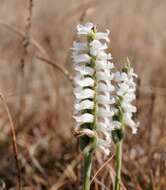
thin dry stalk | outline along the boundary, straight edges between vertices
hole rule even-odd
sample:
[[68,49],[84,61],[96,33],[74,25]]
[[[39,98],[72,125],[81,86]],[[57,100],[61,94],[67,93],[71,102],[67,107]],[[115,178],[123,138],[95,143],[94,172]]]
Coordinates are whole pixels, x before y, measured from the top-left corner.
[[132,179],[136,188],[136,190],[142,190],[142,189],[139,183],[138,182],[137,178],[134,174],[134,176],[130,176]]
[[150,176],[152,188],[152,190],[153,190],[157,189],[155,187],[155,181],[153,173],[151,169],[150,170]]
[[28,14],[27,21],[27,27],[26,25],[27,31],[26,29],[27,33],[30,31],[32,18],[32,15],[33,11],[32,13],[34,5],[34,0],[29,0]]
[[101,181],[96,178],[95,177],[95,182],[101,186],[101,190],[109,190],[109,189],[104,183],[103,179],[101,179]]
[[[73,83],[73,78],[66,69],[61,66],[57,65],[56,63],[52,61],[42,57],[38,57],[38,59],[39,59],[55,68],[56,69],[57,69],[64,74],[67,78],[68,79]],[[23,32],[14,27],[11,26],[6,23],[4,23],[1,21],[0,20],[0,25],[2,25],[6,28],[13,32],[19,36],[23,38],[25,38],[26,35],[25,32]],[[48,56],[46,51],[34,38],[30,37],[29,42],[37,48],[42,55]]]
[[155,101],[156,97],[155,94],[152,94],[150,98],[151,102],[149,112],[149,117],[148,122],[149,120],[148,125],[149,134],[148,132],[149,136],[148,139],[149,153],[147,154],[150,154],[151,150],[151,138],[152,134],[151,136],[152,131],[153,119],[154,110],[155,106]]
[[71,162],[66,168],[61,176],[57,181],[57,183],[52,186],[49,190],[58,190],[61,186],[65,184],[65,180],[66,176],[69,176],[67,174],[70,169],[71,171],[71,167],[73,170],[81,159],[82,155],[82,153],[80,153],[76,158],[76,159]]
[[[27,79],[31,76],[29,75],[25,75],[25,67],[26,59],[28,55],[28,48],[30,44],[30,34],[32,18],[33,0],[29,0],[28,3],[28,12],[27,17],[25,23],[25,34],[22,40],[22,52],[20,60],[20,71],[19,71],[21,75],[20,82],[20,88],[19,86],[20,92],[20,104],[21,106],[19,111],[17,115],[18,115],[18,123],[20,123],[22,117],[21,116],[21,112],[22,114],[24,109],[25,111],[25,94],[28,83],[29,80]],[[26,67],[27,69],[27,66]]]
[[49,65],[58,70],[65,75],[68,80],[72,83],[73,83],[73,78],[70,74],[68,70],[67,70],[63,67],[57,64],[51,60],[47,59],[43,57],[39,57],[39,55],[37,58],[42,61]]
[[[24,39],[26,35],[25,32],[24,32],[20,30],[15,27],[3,22],[3,21],[0,20],[0,25],[1,25],[10,31],[14,33],[18,36],[22,38],[20,39]],[[39,42],[35,40],[31,35],[29,38],[29,43],[30,43],[43,55],[47,56],[47,53],[45,49],[41,46]]]
[[115,155],[114,154],[104,163],[103,164],[97,171],[93,177],[90,183],[92,183],[102,169],[112,160]]
[[24,70],[25,58],[28,53],[28,47],[30,43],[30,34],[32,19],[33,2],[33,0],[29,0],[28,15],[26,19],[25,32],[25,34],[23,38],[23,54],[21,60],[21,69],[24,75]]
[[6,102],[5,96],[2,94],[0,94],[0,98],[2,101],[6,112],[9,120],[11,132],[12,141],[13,149],[15,160],[17,170],[18,186],[18,190],[21,190],[22,189],[21,178],[21,173],[19,164],[18,155],[18,151],[16,139],[15,129],[13,121],[9,110],[8,106]]

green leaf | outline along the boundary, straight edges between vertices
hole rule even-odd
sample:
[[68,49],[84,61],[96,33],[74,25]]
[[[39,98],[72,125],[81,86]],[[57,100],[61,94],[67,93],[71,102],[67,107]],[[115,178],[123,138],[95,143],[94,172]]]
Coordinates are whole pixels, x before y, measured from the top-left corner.
[[123,139],[124,135],[124,133],[123,129],[116,129],[112,131],[112,138],[114,142],[114,143],[118,143],[119,142]]
[[79,142],[81,151],[83,151],[85,148],[86,147],[88,146],[91,140],[90,137],[86,136],[82,136],[81,138],[80,136]]

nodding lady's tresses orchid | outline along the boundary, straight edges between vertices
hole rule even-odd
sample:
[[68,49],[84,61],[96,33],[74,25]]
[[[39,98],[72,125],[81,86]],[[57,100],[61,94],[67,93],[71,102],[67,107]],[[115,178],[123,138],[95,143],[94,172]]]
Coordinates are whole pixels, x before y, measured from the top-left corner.
[[116,173],[114,190],[120,190],[121,178],[122,152],[122,142],[125,126],[131,127],[133,133],[136,133],[138,124],[134,122],[132,118],[134,113],[136,112],[136,107],[132,105],[132,102],[135,98],[136,85],[133,79],[137,77],[130,65],[129,60],[127,64],[125,64],[121,72],[112,73],[114,66],[112,62],[111,63],[112,58],[111,54],[106,54],[107,46],[107,42],[109,42],[109,31],[104,32],[98,32],[95,25],[91,23],[86,24],[77,26],[77,33],[79,40],[73,43],[73,64],[75,72],[75,76],[74,81],[75,85],[74,92],[75,97],[74,112],[74,118],[76,122],[76,129],[75,127],[76,134],[80,136],[80,147],[83,151],[84,155],[84,171],[83,190],[90,190],[90,179],[92,164],[92,157],[93,151],[97,147],[103,150],[106,155],[109,155],[111,142],[112,138],[116,146]]
[[114,190],[120,190],[121,178],[122,157],[122,145],[123,135],[125,130],[125,126],[127,126],[131,127],[133,133],[137,133],[137,129],[138,123],[135,123],[132,118],[134,113],[137,111],[136,107],[132,105],[132,101],[136,98],[135,94],[136,90],[136,83],[134,82],[134,78],[138,77],[137,76],[134,72],[133,68],[131,68],[129,60],[127,58],[127,62],[124,66],[121,72],[117,72],[116,71],[114,81],[115,79],[115,97],[116,101],[115,106],[115,112],[113,118],[114,123],[115,121],[117,122],[119,127],[116,129],[112,130],[112,138],[116,145],[116,174],[114,186]]
[[[86,24],[77,26],[77,34],[80,40],[73,43],[73,63],[75,72],[75,76],[74,80],[75,84],[74,92],[75,98],[75,113],[74,118],[76,122],[76,132],[81,135],[86,136],[89,138],[95,137],[96,141],[95,145],[101,149],[107,154],[109,154],[109,147],[111,140],[111,128],[110,121],[114,113],[111,109],[111,105],[115,103],[115,100],[111,94],[114,90],[114,87],[111,82],[113,80],[114,76],[111,70],[114,66],[112,62],[111,63],[112,58],[111,54],[106,53],[107,46],[106,42],[109,42],[109,33],[108,29],[105,33],[99,32],[98,33],[95,25],[91,23]],[[86,144],[83,148],[88,145]]]
[[136,99],[136,94],[135,96],[136,90],[136,84],[134,81],[135,78],[137,78],[137,76],[134,72],[133,67],[132,69],[129,61],[127,58],[127,62],[124,66],[121,72],[117,71],[115,74],[115,78],[114,79],[116,84],[115,87],[116,97],[115,110],[114,121],[116,121],[119,123],[119,127],[127,126],[131,127],[132,131],[133,135],[134,134],[137,132],[137,128],[139,124],[139,123],[134,122],[132,118],[134,113],[138,110],[137,109],[133,104],[132,106],[132,101]]

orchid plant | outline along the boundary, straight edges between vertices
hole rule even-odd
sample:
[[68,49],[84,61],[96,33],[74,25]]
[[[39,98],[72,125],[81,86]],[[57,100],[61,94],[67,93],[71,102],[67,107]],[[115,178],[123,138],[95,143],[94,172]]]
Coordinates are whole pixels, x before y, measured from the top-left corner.
[[90,190],[90,180],[93,157],[93,152],[98,148],[103,151],[105,155],[109,156],[112,140],[116,145],[116,177],[114,186],[115,190],[119,190],[120,188],[121,165],[122,149],[122,142],[125,126],[130,126],[135,134],[138,124],[132,120],[133,113],[136,113],[136,107],[132,105],[132,102],[135,98],[136,85],[133,79],[138,76],[134,72],[129,62],[125,64],[121,72],[116,72],[112,60],[112,55],[106,52],[108,47],[107,44],[109,41],[109,29],[104,32],[98,32],[96,26],[92,23],[87,23],[84,25],[77,25],[77,34],[78,40],[73,43],[72,51],[73,67],[75,71],[74,84],[74,93],[75,97],[74,108],[74,118],[76,122],[75,132],[80,138],[80,148],[83,152],[84,156],[84,169],[83,190]]

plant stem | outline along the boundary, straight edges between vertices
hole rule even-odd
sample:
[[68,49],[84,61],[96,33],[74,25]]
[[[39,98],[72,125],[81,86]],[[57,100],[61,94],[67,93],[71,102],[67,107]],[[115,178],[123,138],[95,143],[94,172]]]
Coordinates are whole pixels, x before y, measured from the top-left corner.
[[92,153],[90,150],[88,153],[84,154],[84,173],[83,186],[83,190],[90,190],[90,178],[91,174],[92,162]]
[[120,190],[121,178],[121,174],[122,160],[122,140],[116,143],[116,175],[115,182],[115,186],[114,190]]

